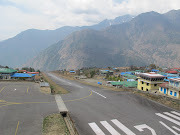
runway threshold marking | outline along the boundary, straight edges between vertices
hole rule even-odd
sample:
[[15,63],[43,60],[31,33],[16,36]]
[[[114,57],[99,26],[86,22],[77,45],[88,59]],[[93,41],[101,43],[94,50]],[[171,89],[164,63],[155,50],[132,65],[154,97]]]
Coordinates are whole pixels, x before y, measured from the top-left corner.
[[19,121],[18,121],[15,133],[15,135],[17,135],[18,130],[19,126]]
[[106,97],[97,92],[93,91],[91,92],[93,92],[104,98],[106,98]]

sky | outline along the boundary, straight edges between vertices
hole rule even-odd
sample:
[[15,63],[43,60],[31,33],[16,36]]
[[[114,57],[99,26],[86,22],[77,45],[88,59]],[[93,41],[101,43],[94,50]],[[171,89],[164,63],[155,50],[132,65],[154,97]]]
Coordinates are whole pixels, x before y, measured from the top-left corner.
[[133,15],[137,15],[144,12],[155,11],[160,13],[164,13],[169,11],[175,9],[175,10],[180,9],[180,0],[0,0],[0,41],[10,38],[25,30],[30,29],[41,29],[43,30],[48,29],[53,30],[59,28],[63,26],[77,26],[92,25],[100,22],[105,19],[112,19],[116,17],[128,14]]

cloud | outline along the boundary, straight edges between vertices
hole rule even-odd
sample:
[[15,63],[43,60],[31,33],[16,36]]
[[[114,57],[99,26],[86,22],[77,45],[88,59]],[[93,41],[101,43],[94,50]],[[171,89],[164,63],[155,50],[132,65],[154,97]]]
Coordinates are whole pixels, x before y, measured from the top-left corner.
[[0,40],[8,38],[17,34],[24,30],[33,28],[38,29],[55,29],[65,25],[74,26],[91,25],[99,22],[106,18],[111,19],[122,15],[129,14],[136,15],[145,12],[152,11],[156,11],[160,13],[164,13],[170,10],[175,9],[180,9],[180,0],[0,0],[0,19],[1,17],[0,26]]

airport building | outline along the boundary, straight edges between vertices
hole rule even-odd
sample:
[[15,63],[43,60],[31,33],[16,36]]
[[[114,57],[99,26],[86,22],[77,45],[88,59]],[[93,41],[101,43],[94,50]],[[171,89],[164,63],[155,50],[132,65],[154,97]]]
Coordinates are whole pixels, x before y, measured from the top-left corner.
[[153,73],[155,72],[151,72],[149,73],[143,73],[139,74],[138,81],[137,89],[138,88],[140,90],[146,91],[153,90],[159,90],[159,85],[162,84],[165,77],[165,76],[159,74]]

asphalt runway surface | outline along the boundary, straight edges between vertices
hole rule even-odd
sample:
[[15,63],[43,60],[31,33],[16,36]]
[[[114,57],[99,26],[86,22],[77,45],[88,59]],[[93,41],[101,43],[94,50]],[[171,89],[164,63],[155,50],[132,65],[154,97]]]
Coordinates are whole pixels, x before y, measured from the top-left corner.
[[51,73],[47,73],[48,76],[59,85],[64,88],[68,90],[70,93],[61,96],[66,106],[69,111],[71,116],[80,135],[176,135],[180,134],[180,112],[172,109],[163,105],[140,96],[134,94],[129,92],[117,92],[97,87],[87,85],[74,81],[65,79],[55,75]]
[[49,94],[47,95],[43,93],[40,92],[39,84],[38,84],[31,82],[0,82],[0,135],[42,135],[42,126],[43,118],[48,115],[53,113],[57,113],[59,112],[55,100],[54,96]]

